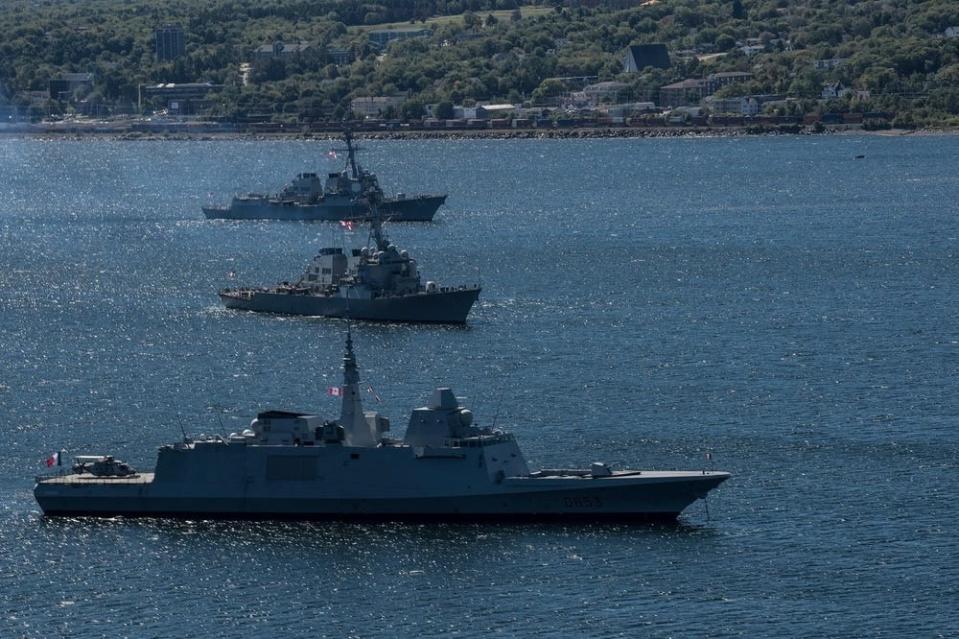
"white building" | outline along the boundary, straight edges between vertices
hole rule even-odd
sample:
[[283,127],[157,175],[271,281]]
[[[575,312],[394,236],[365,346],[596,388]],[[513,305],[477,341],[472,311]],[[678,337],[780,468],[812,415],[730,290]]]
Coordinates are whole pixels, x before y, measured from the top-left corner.
[[373,118],[378,117],[386,113],[392,106],[395,111],[399,109],[405,100],[405,96],[371,96],[369,97],[360,97],[352,99],[351,104],[351,109],[355,117],[360,118]]
[[827,82],[823,84],[823,88],[821,94],[821,99],[831,99],[843,97],[851,93],[851,89],[844,87],[841,82]]
[[255,50],[253,57],[255,62],[265,62],[271,59],[289,59],[298,56],[311,48],[312,44],[307,42],[289,43],[285,43],[281,41],[277,41],[270,45],[262,45]]
[[833,58],[829,59],[817,59],[815,62],[815,68],[818,70],[829,70],[837,68],[841,66],[847,62],[848,58]]
[[487,104],[476,106],[476,118],[496,119],[508,117],[514,114],[516,110],[516,106],[512,104]]
[[626,93],[629,87],[626,83],[614,81],[606,81],[585,86],[582,91],[587,102],[594,106],[601,103],[615,103],[619,102],[621,97]]

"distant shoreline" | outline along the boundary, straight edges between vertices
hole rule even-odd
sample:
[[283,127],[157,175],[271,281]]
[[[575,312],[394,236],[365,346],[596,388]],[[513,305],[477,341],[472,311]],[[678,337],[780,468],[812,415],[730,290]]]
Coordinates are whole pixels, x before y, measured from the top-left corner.
[[[959,133],[959,129],[952,128],[932,129],[894,129],[866,130],[857,126],[826,126],[817,131],[812,126],[795,126],[703,127],[601,127],[549,129],[491,129],[354,131],[356,138],[374,140],[467,140],[562,139],[614,139],[755,137],[785,135],[851,134],[889,136],[946,135]],[[130,141],[163,141],[322,140],[338,139],[341,134],[335,130],[266,132],[200,131],[176,131],[124,132],[84,131],[75,129],[67,131],[28,131],[0,130],[0,138],[16,138],[46,140],[85,140],[92,139]]]

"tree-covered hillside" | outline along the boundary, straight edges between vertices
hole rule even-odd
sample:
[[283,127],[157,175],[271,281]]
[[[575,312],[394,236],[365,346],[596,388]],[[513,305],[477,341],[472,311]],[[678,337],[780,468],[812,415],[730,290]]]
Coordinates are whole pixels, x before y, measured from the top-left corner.
[[[719,94],[775,94],[792,97],[791,110],[881,110],[897,112],[899,124],[956,125],[959,121],[959,37],[946,37],[947,29],[959,26],[959,4],[953,0],[702,0],[667,0],[549,3],[532,10],[511,0],[419,0],[368,2],[341,0],[178,0],[160,4],[137,0],[50,1],[46,2],[4,2],[0,18],[0,91],[8,101],[25,103],[62,72],[93,72],[95,80],[87,98],[121,109],[137,103],[140,85],[162,82],[211,82],[225,86],[215,98],[214,114],[240,118],[260,113],[292,121],[344,117],[356,96],[407,94],[400,116],[418,117],[426,104],[495,101],[539,103],[573,88],[568,77],[624,81],[632,98],[657,98],[664,84],[733,69],[753,74],[745,85],[725,86]],[[662,42],[668,46],[673,66],[624,75],[623,54],[628,44]],[[313,46],[297,57],[256,62],[244,85],[240,65],[252,61],[255,48],[278,41],[309,43]],[[170,63],[155,59],[154,28],[175,23],[184,29],[185,53]],[[394,42],[381,49],[370,42],[370,28],[392,21],[430,30],[427,36]],[[848,92],[824,104],[820,99],[824,82],[839,82]],[[334,64],[333,50],[348,51],[353,60]],[[46,106],[51,113],[74,106],[56,102]]]

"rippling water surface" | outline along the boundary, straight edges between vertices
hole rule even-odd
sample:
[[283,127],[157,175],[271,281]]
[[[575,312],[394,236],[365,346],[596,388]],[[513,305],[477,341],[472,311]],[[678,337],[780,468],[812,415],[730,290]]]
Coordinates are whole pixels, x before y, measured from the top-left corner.
[[151,468],[157,447],[188,433],[238,431],[260,408],[279,407],[338,412],[325,390],[337,377],[345,326],[337,321],[224,312],[214,295],[233,270],[241,284],[264,284],[295,277],[318,247],[343,238],[332,224],[206,222],[198,207],[236,191],[275,189],[301,169],[328,170],[327,142],[0,141],[0,637],[392,636],[625,637],[930,637],[959,635],[959,544],[957,540],[959,229],[959,137],[861,137],[665,140],[368,142],[362,158],[391,190],[450,192],[449,202],[433,225],[392,226],[391,237],[418,258],[426,277],[445,283],[483,282],[484,292],[466,328],[359,324],[355,329],[362,376],[373,383],[399,436],[410,409],[425,402],[435,384],[451,384],[483,422],[514,430],[533,467],[604,461],[627,467],[700,468],[707,448],[734,479],[686,512],[677,526],[315,524],[44,519],[32,497],[33,477],[50,451],[114,452],[139,468]]

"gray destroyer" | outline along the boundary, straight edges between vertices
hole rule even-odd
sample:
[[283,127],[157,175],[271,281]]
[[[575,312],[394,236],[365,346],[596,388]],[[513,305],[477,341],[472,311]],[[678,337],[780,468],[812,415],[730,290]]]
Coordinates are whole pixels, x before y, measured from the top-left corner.
[[154,472],[139,473],[109,456],[86,456],[72,473],[37,477],[34,494],[45,515],[154,516],[186,518],[497,519],[674,520],[680,512],[731,476],[719,471],[664,471],[614,470],[599,461],[584,469],[554,469],[531,472],[512,434],[474,425],[471,412],[462,405],[449,388],[437,388],[429,404],[413,410],[403,440],[389,438],[390,421],[379,413],[363,411],[359,375],[350,337],[343,357],[343,384],[330,390],[342,398],[339,419],[329,420],[308,412],[273,410],[259,413],[246,430],[226,436],[190,438],[160,448]]
[[351,219],[368,214],[369,208],[365,193],[375,191],[379,193],[381,212],[392,221],[429,222],[446,199],[446,194],[430,194],[408,195],[400,193],[393,197],[386,197],[381,189],[376,175],[357,165],[351,132],[346,131],[344,136],[347,146],[348,159],[346,167],[341,171],[329,173],[324,184],[320,176],[313,172],[300,173],[277,194],[269,195],[254,193],[234,196],[229,206],[203,206],[202,210],[208,219],[231,219],[236,220],[269,219],[292,221],[334,221]]
[[465,323],[469,312],[481,292],[480,285],[441,286],[432,281],[422,282],[416,261],[389,241],[383,230],[375,191],[367,195],[374,200],[368,220],[370,227],[369,246],[346,253],[339,247],[321,249],[298,280],[292,283],[286,282],[270,287],[247,287],[222,289],[218,294],[226,308],[271,313],[349,318],[376,321],[431,323]]

